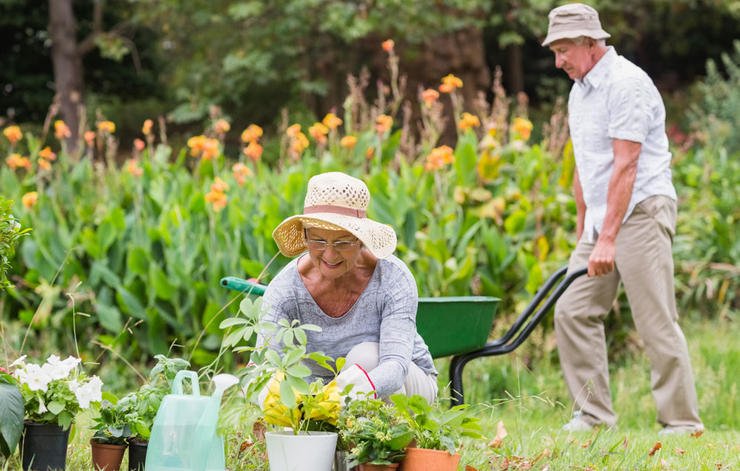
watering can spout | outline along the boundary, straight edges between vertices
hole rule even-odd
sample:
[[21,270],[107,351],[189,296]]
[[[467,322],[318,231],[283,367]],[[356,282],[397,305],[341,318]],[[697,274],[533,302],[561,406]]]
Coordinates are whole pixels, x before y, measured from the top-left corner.
[[213,397],[220,399],[223,394],[225,390],[239,382],[237,377],[233,375],[229,374],[220,374],[213,377],[212,380],[215,388],[214,392]]

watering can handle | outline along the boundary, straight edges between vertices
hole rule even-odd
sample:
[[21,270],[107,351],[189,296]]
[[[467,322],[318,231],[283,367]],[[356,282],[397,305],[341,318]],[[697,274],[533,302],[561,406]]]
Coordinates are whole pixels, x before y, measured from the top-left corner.
[[191,382],[191,388],[193,396],[200,396],[198,377],[196,372],[188,370],[182,370],[178,371],[173,382],[172,387],[172,393],[178,395],[183,395],[183,390],[182,383],[183,379],[187,377]]

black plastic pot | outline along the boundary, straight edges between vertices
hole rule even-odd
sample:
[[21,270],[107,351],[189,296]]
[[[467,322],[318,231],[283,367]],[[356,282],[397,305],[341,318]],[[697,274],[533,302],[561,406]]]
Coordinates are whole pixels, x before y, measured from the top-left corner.
[[25,422],[23,435],[21,439],[22,465],[24,471],[32,471],[65,470],[67,446],[69,435],[69,429],[63,430],[61,426],[54,424],[42,424],[31,422]]
[[130,440],[128,449],[129,459],[128,471],[144,471],[148,444],[148,442],[135,440]]

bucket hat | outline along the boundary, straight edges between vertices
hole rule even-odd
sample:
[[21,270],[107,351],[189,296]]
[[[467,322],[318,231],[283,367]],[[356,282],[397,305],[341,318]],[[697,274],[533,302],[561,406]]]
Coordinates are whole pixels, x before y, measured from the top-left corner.
[[553,42],[562,39],[572,39],[583,36],[595,39],[606,39],[612,35],[603,30],[600,22],[598,12],[590,6],[578,3],[568,4],[553,9],[549,14],[549,23],[547,35],[541,46],[547,46]]
[[286,256],[293,257],[307,250],[304,232],[304,227],[314,227],[329,230],[345,230],[357,237],[370,252],[378,258],[385,258],[392,254],[396,246],[397,238],[394,230],[389,226],[367,218],[366,213],[370,199],[369,190],[363,181],[340,172],[329,172],[313,176],[309,181],[302,214],[288,217],[275,228],[272,235],[281,253]]

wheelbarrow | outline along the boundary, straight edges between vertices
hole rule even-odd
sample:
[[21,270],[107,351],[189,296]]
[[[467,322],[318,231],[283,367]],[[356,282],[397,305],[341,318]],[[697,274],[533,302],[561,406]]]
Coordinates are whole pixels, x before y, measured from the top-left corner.
[[[586,267],[566,275],[568,267],[563,267],[554,273],[535,294],[534,298],[503,336],[496,340],[488,341],[500,298],[480,296],[446,297],[420,297],[418,307],[416,320],[418,332],[425,341],[433,358],[452,356],[449,371],[451,386],[451,406],[464,404],[463,371],[467,363],[473,359],[510,353],[523,343],[551,310],[555,303],[575,279],[587,273]],[[251,295],[260,296],[264,294],[266,286],[236,277],[225,277],[220,280],[221,285],[228,289]]]

